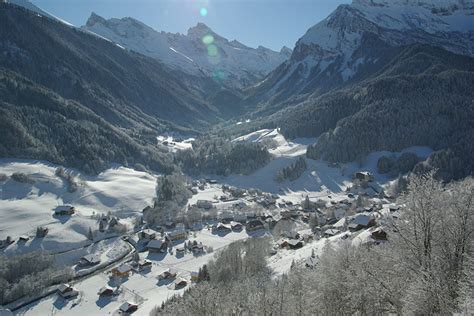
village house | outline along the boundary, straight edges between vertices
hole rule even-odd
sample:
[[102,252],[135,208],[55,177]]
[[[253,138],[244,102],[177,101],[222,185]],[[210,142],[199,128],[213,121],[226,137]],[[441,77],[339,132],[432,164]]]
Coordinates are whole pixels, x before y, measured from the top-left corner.
[[171,241],[182,240],[186,239],[187,235],[185,229],[183,228],[176,228],[176,229],[170,232],[167,232],[165,236],[166,239],[171,242]]
[[181,279],[176,280],[174,284],[175,289],[179,289],[184,287],[187,286],[188,281],[183,278],[179,278]]
[[164,240],[160,240],[154,239],[150,241],[149,241],[146,247],[147,250],[151,253],[160,253],[166,252],[167,246],[167,242]]
[[226,233],[232,231],[232,229],[231,225],[222,223],[218,223],[218,224],[212,227],[213,231],[218,232]]
[[147,269],[151,269],[152,265],[152,263],[150,260],[144,259],[140,259],[139,261],[134,264],[134,266],[135,270],[139,272]]
[[65,299],[69,299],[78,296],[79,292],[73,287],[68,284],[61,284],[59,287],[57,292],[59,296],[60,296]]
[[375,224],[375,220],[372,216],[365,214],[358,214],[353,217],[351,222],[349,223],[348,228],[351,231],[356,231],[374,226]]
[[387,241],[387,234],[386,229],[382,227],[377,227],[371,234],[371,238],[377,241]]
[[75,213],[75,209],[74,206],[68,205],[63,205],[56,207],[56,209],[54,211],[55,215],[58,216],[69,216],[74,214]]
[[112,275],[116,277],[128,277],[130,274],[132,270],[132,268],[130,265],[126,264],[123,264],[118,267],[113,268],[111,271]]
[[241,222],[236,222],[234,221],[230,223],[231,227],[232,230],[235,231],[241,231],[243,228],[243,224],[239,223]]
[[246,226],[246,230],[249,232],[256,231],[262,229],[264,229],[264,222],[260,221],[262,220],[255,219],[247,222]]
[[370,182],[374,180],[374,179],[373,175],[369,172],[365,171],[361,172],[356,172],[354,175],[354,179],[363,182]]
[[136,303],[130,302],[124,302],[119,308],[119,310],[123,313],[129,313],[129,314],[134,312],[138,310],[138,306]]
[[202,243],[198,244],[196,244],[192,246],[192,250],[194,255],[198,255],[204,253],[204,247]]
[[82,267],[89,266],[91,266],[99,264],[101,260],[99,254],[89,254],[80,258],[78,262],[78,265]]
[[21,235],[19,238],[19,242],[27,242],[30,238],[29,236],[25,235]]
[[158,274],[158,279],[161,280],[167,280],[176,278],[177,274],[176,270],[172,269],[173,268],[168,268],[168,269],[164,271],[159,275]]
[[112,296],[114,293],[114,289],[112,287],[108,286],[105,286],[100,289],[99,288],[98,295],[101,296]]
[[140,239],[147,239],[151,240],[156,238],[157,234],[157,232],[151,229],[145,229],[138,233],[139,240]]
[[289,249],[298,249],[302,247],[303,247],[304,244],[303,241],[296,239],[289,239],[287,243]]

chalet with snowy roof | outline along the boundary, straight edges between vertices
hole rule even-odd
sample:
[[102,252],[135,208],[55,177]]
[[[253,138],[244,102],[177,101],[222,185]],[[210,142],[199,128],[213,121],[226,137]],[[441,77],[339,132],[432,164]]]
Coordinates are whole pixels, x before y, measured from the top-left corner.
[[139,240],[140,239],[147,239],[152,240],[150,239],[155,239],[157,235],[157,232],[151,229],[145,229],[138,233]]
[[69,299],[78,296],[79,292],[73,287],[68,284],[61,284],[58,288],[57,292],[59,296],[60,296],[65,299]]
[[366,182],[370,182],[374,180],[374,178],[372,174],[370,172],[366,171],[361,171],[363,172],[356,172],[354,175],[354,179],[360,181]]
[[255,219],[247,222],[246,226],[246,230],[249,232],[255,231],[259,230],[264,229],[264,222],[260,221],[262,220]]
[[386,241],[387,239],[387,234],[386,229],[382,227],[377,227],[371,234],[371,238],[377,241]]
[[167,247],[167,243],[166,240],[160,240],[154,239],[150,241],[149,241],[146,247],[146,249],[150,252],[155,253],[157,253],[162,252],[160,253],[166,252]]
[[57,206],[54,212],[56,216],[70,216],[74,214],[75,213],[75,209],[74,206],[68,205],[60,205],[62,206]]
[[241,231],[243,228],[243,224],[239,222],[234,221],[230,223],[231,227],[233,231]]
[[78,262],[78,265],[82,267],[91,266],[99,264],[101,260],[99,254],[89,254],[80,258]]
[[175,289],[179,289],[187,286],[188,282],[187,280],[183,278],[179,278],[179,279],[175,281],[174,285]]
[[196,244],[192,246],[192,250],[195,256],[196,255],[204,253],[204,247],[202,243],[198,243],[200,244]]
[[375,224],[375,220],[371,215],[365,214],[358,214],[353,217],[351,222],[349,223],[348,228],[351,231],[356,231],[374,226]]
[[169,241],[183,240],[186,239],[187,235],[185,229],[181,227],[180,228],[176,228],[175,230],[166,233],[165,238]]
[[324,237],[332,237],[340,233],[341,233],[341,231],[336,229],[328,229],[324,231]]
[[213,226],[213,231],[217,232],[221,232],[224,233],[232,231],[232,228],[230,224],[218,223],[217,225]]
[[112,296],[114,293],[114,289],[112,287],[108,286],[105,286],[100,289],[99,290],[97,294],[100,296]]
[[177,271],[175,269],[169,268],[168,268],[159,275],[158,274],[158,279],[161,280],[167,280],[176,278],[177,274]]
[[298,249],[302,247],[303,247],[304,244],[303,241],[302,241],[298,239],[289,239],[287,243],[289,249]]
[[129,313],[129,314],[134,312],[138,310],[138,304],[131,302],[124,302],[119,308],[119,310],[123,313]]
[[128,264],[123,264],[118,267],[113,268],[111,271],[112,275],[118,277],[128,277],[130,274],[132,270],[132,267]]

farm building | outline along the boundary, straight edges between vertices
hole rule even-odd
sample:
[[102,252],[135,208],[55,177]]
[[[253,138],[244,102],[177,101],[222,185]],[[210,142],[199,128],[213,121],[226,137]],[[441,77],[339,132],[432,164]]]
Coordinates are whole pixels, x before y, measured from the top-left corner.
[[101,296],[110,296],[114,294],[114,289],[112,287],[108,286],[104,286],[98,291],[98,295]]
[[75,209],[74,206],[68,205],[63,205],[56,207],[56,209],[54,211],[55,215],[60,216],[72,215],[75,213]]
[[61,284],[59,287],[57,292],[59,296],[60,296],[65,299],[76,297],[79,293],[76,289],[68,284]]
[[181,240],[186,239],[187,234],[184,228],[178,228],[173,231],[166,233],[166,239],[170,241]]
[[80,266],[92,266],[100,263],[100,255],[98,254],[89,254],[84,256],[79,259],[78,264]]
[[113,268],[111,271],[112,275],[118,277],[128,277],[130,274],[132,270],[132,268],[130,265],[126,264],[123,264],[118,267]]
[[247,222],[246,229],[248,231],[256,231],[262,229],[264,229],[264,222],[263,222],[260,220],[255,219]]
[[177,274],[177,273],[174,269],[168,268],[168,269],[162,272],[158,277],[159,280],[173,279],[176,278]]
[[139,240],[140,239],[147,239],[152,240],[150,239],[155,239],[157,235],[157,232],[151,229],[146,229],[138,233]]
[[149,252],[156,252],[154,253],[161,252],[165,252],[167,248],[167,242],[164,240],[158,240],[154,239],[150,241],[149,241],[146,247]]
[[119,308],[120,311],[124,313],[131,313],[135,312],[138,308],[138,305],[136,303],[130,302],[124,302]]

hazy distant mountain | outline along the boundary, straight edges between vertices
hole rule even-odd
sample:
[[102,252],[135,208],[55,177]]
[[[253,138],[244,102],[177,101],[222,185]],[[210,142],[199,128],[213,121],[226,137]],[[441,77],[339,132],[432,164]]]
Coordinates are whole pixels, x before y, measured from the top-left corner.
[[371,75],[392,58],[395,47],[417,43],[441,47],[452,52],[470,56],[474,55],[474,0],[441,0],[437,1],[403,0],[356,0],[350,5],[341,5],[328,17],[308,30],[297,43],[290,59],[273,72],[269,76],[250,91],[256,101],[263,100],[275,104],[300,94],[323,93],[332,89],[357,82]]
[[288,59],[291,54],[291,50],[284,46],[280,52],[276,52],[261,46],[256,49],[247,46],[235,40],[230,41],[216,33],[203,23],[199,23],[194,27],[190,28],[186,34],[159,32],[139,21],[130,17],[119,19],[114,18],[107,20],[93,13],[82,28],[111,40],[126,48],[157,59],[174,69],[178,69],[188,74],[213,78],[231,87],[240,88],[247,86],[260,80],[279,65]]

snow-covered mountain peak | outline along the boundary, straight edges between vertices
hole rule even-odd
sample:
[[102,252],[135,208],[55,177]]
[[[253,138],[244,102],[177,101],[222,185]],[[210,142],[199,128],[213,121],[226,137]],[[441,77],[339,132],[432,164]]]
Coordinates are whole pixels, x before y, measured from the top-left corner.
[[201,22],[198,22],[196,26],[189,28],[187,34],[188,36],[197,38],[209,34],[215,34],[215,32],[209,27],[205,24]]
[[204,23],[199,23],[188,30],[187,35],[176,33],[159,32],[134,18],[124,18],[120,19],[114,18],[107,20],[93,13],[83,28],[88,31],[110,40],[124,47],[157,59],[170,67],[195,76],[214,78],[219,72],[219,78],[225,85],[240,88],[247,86],[262,78],[290,57],[287,52],[283,53],[273,51],[267,48],[262,47],[255,49],[247,46],[235,40],[229,41],[215,32]]

